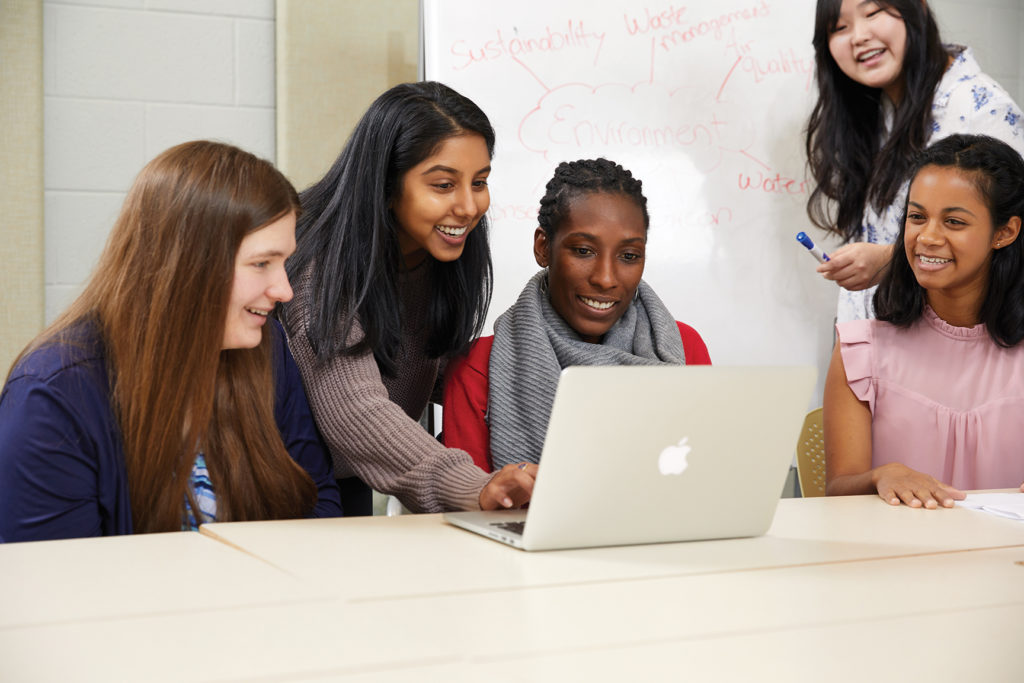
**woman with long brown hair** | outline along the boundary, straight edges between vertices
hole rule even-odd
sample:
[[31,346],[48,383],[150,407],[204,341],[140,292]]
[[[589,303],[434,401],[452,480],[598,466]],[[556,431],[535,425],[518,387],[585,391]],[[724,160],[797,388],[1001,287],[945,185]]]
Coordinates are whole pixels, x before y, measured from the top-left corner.
[[300,204],[293,187],[271,164],[237,148],[200,140],[167,149],[144,168],[130,190],[96,270],[81,296],[17,358],[0,395],[0,537],[7,541],[179,530],[207,522],[339,515],[342,511],[328,460],[279,325],[267,317],[276,304],[293,296],[283,264],[295,248],[294,227]]

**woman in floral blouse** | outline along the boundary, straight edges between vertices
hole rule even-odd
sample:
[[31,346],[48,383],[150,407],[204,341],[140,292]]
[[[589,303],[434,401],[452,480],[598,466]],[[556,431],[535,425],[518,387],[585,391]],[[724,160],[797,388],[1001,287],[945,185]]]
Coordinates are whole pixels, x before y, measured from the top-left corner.
[[839,321],[874,317],[871,296],[892,255],[892,245],[902,222],[907,192],[907,172],[920,151],[933,142],[955,133],[987,134],[1004,141],[1024,155],[1024,122],[1020,108],[996,82],[982,72],[969,47],[942,44],[934,17],[923,0],[818,0],[814,38],[819,97],[808,123],[806,143],[809,165],[816,184],[808,202],[808,213],[814,225],[839,235],[848,243],[831,253],[832,260],[819,267],[819,273],[841,285],[837,317]]

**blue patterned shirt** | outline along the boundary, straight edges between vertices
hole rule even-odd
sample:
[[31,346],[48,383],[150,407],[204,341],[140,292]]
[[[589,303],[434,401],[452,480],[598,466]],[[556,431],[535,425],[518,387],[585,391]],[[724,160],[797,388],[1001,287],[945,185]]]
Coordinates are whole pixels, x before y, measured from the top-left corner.
[[185,498],[185,508],[182,523],[182,531],[198,531],[199,524],[216,522],[216,498],[205,460],[205,455],[201,451],[196,457],[191,473],[190,484],[194,498],[199,509],[198,521],[187,496]]

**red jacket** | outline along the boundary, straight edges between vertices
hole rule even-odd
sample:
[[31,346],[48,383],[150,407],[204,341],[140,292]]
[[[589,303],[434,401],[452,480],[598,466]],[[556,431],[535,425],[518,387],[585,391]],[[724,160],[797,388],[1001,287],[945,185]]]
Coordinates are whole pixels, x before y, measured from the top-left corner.
[[[449,364],[444,387],[443,406],[443,427],[442,436],[446,447],[466,450],[478,466],[487,472],[492,471],[489,435],[489,427],[485,419],[488,400],[489,357],[493,343],[493,336],[480,337],[474,342],[466,356],[454,360]],[[711,361],[706,347],[700,335],[692,327],[677,321],[684,348],[687,365],[710,365]]]

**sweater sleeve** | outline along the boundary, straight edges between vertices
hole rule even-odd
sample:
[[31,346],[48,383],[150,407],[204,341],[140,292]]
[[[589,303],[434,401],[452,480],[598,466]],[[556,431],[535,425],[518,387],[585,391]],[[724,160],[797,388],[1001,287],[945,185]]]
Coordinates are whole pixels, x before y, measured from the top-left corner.
[[489,437],[489,427],[486,420],[488,393],[488,378],[489,356],[493,341],[493,336],[478,339],[472,346],[467,355],[451,362],[445,379],[443,409],[443,438],[446,446],[462,449],[469,453],[476,465],[486,472],[492,471]]
[[685,360],[688,365],[710,365],[711,361],[709,353],[703,340],[697,331],[693,328],[684,323],[677,321],[677,325],[679,329],[684,348]]
[[6,541],[38,540],[93,536],[131,532],[126,486],[114,485],[122,469],[116,466],[115,432],[107,398],[93,382],[91,374],[73,368],[50,377],[23,375],[8,382],[0,398],[0,536]]
[[[276,387],[275,418],[284,444],[293,460],[307,472],[316,484],[318,492],[317,502],[310,516],[315,517],[336,517],[342,515],[340,495],[332,470],[329,454],[317,430],[303,387],[298,369],[284,340],[284,331],[279,329],[274,354],[275,381]],[[275,326],[280,325],[273,320]]]
[[[331,453],[336,477],[343,477],[355,474],[377,491],[395,496],[413,512],[437,512],[449,509],[479,509],[479,494],[492,476],[478,469],[466,452],[444,447],[390,399],[371,351],[367,350],[354,354],[337,354],[323,361],[317,358],[306,333],[308,304],[297,289],[295,298],[288,306],[285,326],[291,351],[300,371],[314,417]],[[361,338],[363,332],[357,326],[348,342],[353,343]]]

